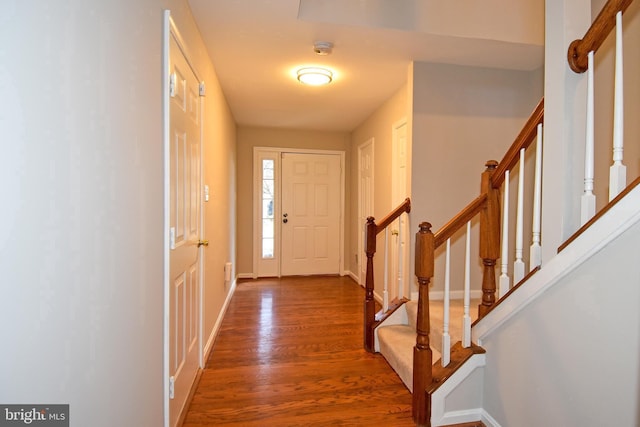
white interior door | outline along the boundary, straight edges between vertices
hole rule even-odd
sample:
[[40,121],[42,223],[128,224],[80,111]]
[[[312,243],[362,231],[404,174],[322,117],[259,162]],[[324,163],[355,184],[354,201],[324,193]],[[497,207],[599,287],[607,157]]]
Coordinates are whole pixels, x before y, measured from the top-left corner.
[[282,179],[281,222],[281,275],[338,274],[340,265],[341,167],[340,155],[320,154],[282,153],[281,162]]
[[195,75],[174,38],[170,36],[170,73],[171,77],[170,104],[170,216],[169,304],[170,306],[169,345],[170,402],[169,407],[170,425],[174,427],[184,406],[198,369],[199,349],[199,285],[200,275],[199,255],[200,221],[201,203],[199,195],[200,181],[200,107],[199,84]]
[[370,139],[358,147],[359,188],[358,209],[358,225],[359,229],[358,252],[358,258],[357,260],[360,284],[364,284],[366,279],[366,257],[364,244],[366,233],[365,226],[367,218],[374,215],[373,207],[374,153],[374,140]]
[[[391,225],[391,237],[389,241],[389,247],[391,263],[389,274],[389,294],[391,299],[408,296],[408,289],[409,277],[408,273],[409,241],[409,225],[407,221],[407,215],[403,214]],[[392,205],[394,209],[408,197],[407,178],[408,174],[407,167],[408,162],[407,141],[407,129],[406,120],[397,124],[393,128],[392,177]]]

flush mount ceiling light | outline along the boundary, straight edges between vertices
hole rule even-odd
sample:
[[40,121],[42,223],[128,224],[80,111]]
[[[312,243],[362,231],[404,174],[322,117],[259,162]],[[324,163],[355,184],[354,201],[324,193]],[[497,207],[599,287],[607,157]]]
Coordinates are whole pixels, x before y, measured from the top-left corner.
[[300,68],[297,72],[297,79],[302,83],[307,85],[318,86],[329,84],[333,78],[333,73],[329,70],[324,68],[316,67],[306,67],[304,68]]

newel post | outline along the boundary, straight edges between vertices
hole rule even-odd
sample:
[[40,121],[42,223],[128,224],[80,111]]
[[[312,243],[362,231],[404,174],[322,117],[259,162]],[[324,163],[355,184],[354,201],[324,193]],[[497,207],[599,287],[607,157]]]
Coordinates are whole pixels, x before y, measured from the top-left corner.
[[432,381],[432,370],[433,358],[429,340],[430,325],[429,302],[429,285],[434,273],[434,236],[431,230],[431,224],[427,222],[421,222],[419,231],[416,235],[415,270],[419,286],[419,293],[417,319],[417,336],[413,356],[413,420],[420,426],[429,426],[431,415],[430,398],[426,393],[426,388]]
[[496,302],[496,284],[495,265],[500,256],[500,216],[499,189],[493,188],[491,181],[491,177],[498,164],[495,160],[491,160],[486,163],[486,168],[481,177],[481,193],[487,195],[486,204],[480,213],[480,230],[479,253],[484,266],[482,285],[482,301],[478,308],[479,318],[483,317]]
[[364,346],[367,351],[374,352],[374,337],[373,328],[375,321],[374,279],[373,262],[373,258],[376,251],[376,226],[374,217],[368,217],[365,227],[365,250],[367,258],[365,290],[364,315]]

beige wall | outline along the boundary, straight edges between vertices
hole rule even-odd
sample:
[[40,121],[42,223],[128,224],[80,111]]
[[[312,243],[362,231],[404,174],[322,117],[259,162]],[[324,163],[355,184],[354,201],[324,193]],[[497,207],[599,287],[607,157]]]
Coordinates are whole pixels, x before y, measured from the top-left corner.
[[[253,204],[252,200],[253,184],[253,147],[273,147],[346,151],[345,165],[350,163],[349,149],[349,134],[344,132],[303,131],[299,130],[246,127],[239,127],[237,131],[237,231],[237,274],[245,275],[253,273],[252,259],[253,247],[252,235],[253,231]],[[348,185],[345,191],[345,201],[349,200],[351,196]],[[349,205],[347,201],[345,208],[345,217],[350,218]],[[345,236],[349,235],[349,224],[345,221]],[[349,170],[345,171],[345,182],[349,183]]]
[[[541,70],[527,72],[425,63],[414,63],[413,69],[412,184],[412,203],[411,222],[414,229],[421,220],[431,222],[434,232],[479,194],[480,176],[488,159],[500,160],[517,135],[542,95],[542,75]],[[452,289],[460,288],[462,283],[462,270],[456,267],[452,273]],[[463,245],[462,238],[458,236],[452,244],[454,253],[462,255]],[[436,273],[434,290],[442,290],[442,267]],[[479,279],[472,279],[472,286],[479,289]],[[472,255],[477,253],[477,246],[473,246]]]
[[210,200],[203,203],[204,215],[202,236],[212,243],[204,250],[203,267],[204,271],[203,280],[203,347],[211,345],[215,326],[221,315],[221,310],[231,286],[224,279],[224,263],[231,262],[234,267],[233,277],[235,277],[236,252],[235,241],[236,215],[236,125],[219,83],[215,70],[199,35],[198,29],[192,26],[178,24],[179,29],[187,41],[189,53],[200,78],[206,85],[206,95],[203,99],[203,117],[204,129],[202,145],[203,184],[209,186]]
[[[409,109],[407,88],[406,84],[399,89],[368,118],[351,133],[351,178],[350,185],[352,197],[349,203],[351,212],[348,257],[344,267],[357,277],[358,271],[356,256],[363,225],[358,222],[358,169],[358,146],[372,138],[374,142],[374,217],[379,220],[389,213],[394,207],[392,201],[392,181],[391,177],[392,161],[392,126],[405,118],[408,122]],[[380,248],[380,253],[375,259],[375,291],[378,295],[382,295],[382,282],[383,263],[382,248]],[[384,243],[380,240],[377,245],[381,247]]]

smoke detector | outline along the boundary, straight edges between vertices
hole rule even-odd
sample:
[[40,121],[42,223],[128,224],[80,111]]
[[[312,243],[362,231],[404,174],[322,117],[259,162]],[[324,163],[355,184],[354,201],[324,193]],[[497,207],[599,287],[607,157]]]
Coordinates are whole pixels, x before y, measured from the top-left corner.
[[317,55],[324,56],[328,55],[332,53],[333,43],[329,42],[321,41],[318,41],[314,42],[314,51]]

